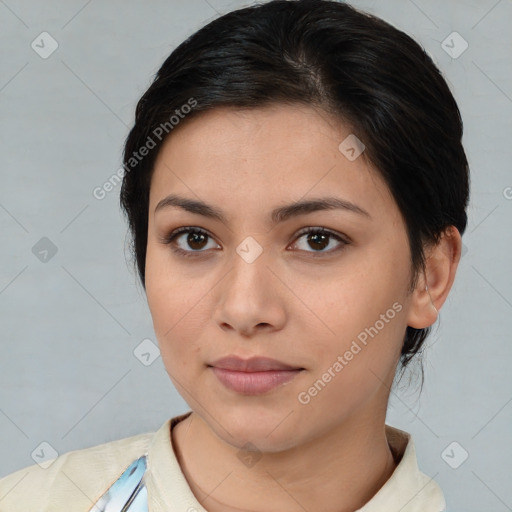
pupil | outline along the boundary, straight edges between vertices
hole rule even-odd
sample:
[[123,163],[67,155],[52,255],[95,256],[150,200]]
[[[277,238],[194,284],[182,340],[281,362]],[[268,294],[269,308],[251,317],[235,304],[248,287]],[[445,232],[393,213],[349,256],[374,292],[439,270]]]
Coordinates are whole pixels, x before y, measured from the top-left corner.
[[[200,233],[190,233],[187,242],[191,248],[195,249],[196,250],[200,249],[205,245],[204,243],[206,238],[204,234]],[[194,244],[197,243],[198,238],[201,239],[198,243],[199,243],[199,247],[195,247]]]
[[315,234],[311,234],[308,238],[308,242],[312,242],[317,245],[316,249],[321,249],[325,248],[328,244],[325,243],[328,238],[329,235],[324,234],[314,233]]

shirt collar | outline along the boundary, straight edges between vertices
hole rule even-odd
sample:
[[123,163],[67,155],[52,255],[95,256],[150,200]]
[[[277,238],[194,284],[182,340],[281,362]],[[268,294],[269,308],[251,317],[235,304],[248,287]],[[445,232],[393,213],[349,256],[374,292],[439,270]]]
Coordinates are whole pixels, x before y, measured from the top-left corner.
[[399,461],[392,475],[370,501],[356,512],[442,512],[446,510],[446,504],[442,490],[434,480],[421,472],[418,466],[414,442],[410,434],[387,424],[385,429],[388,442],[395,458]]
[[[386,435],[392,452],[398,464],[391,476],[372,499],[356,512],[444,512],[446,507],[444,496],[440,488],[434,480],[421,472],[418,467],[414,443],[410,434],[386,424]],[[207,512],[194,496],[182,471],[173,449],[171,438],[172,427],[190,415],[191,411],[166,421],[154,435],[149,447],[145,479],[149,501],[149,509],[155,512]]]

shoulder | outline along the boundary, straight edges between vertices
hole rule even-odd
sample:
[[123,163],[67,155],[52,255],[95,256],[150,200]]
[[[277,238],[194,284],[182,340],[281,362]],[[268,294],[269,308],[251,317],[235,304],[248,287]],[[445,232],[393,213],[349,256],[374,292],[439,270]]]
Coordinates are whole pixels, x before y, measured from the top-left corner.
[[146,453],[155,433],[148,432],[83,449],[67,452],[41,466],[36,464],[17,471],[0,479],[0,512],[44,512],[48,511],[57,512],[64,511],[69,512],[73,510],[88,511],[109,485],[113,483],[134,459]]

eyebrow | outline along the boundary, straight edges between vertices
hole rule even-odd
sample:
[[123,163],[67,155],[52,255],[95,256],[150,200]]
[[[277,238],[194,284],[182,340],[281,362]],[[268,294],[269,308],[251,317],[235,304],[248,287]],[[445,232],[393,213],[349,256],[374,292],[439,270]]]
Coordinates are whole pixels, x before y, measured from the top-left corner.
[[[337,209],[343,210],[361,215],[371,219],[371,215],[367,211],[355,204],[347,200],[335,197],[323,197],[315,199],[298,201],[275,209],[270,213],[270,220],[273,225],[287,220],[294,217],[318,211]],[[177,207],[189,212],[219,221],[227,225],[227,219],[223,212],[219,209],[202,201],[191,199],[181,196],[172,193],[160,201],[155,208],[155,214],[159,211],[171,207]]]

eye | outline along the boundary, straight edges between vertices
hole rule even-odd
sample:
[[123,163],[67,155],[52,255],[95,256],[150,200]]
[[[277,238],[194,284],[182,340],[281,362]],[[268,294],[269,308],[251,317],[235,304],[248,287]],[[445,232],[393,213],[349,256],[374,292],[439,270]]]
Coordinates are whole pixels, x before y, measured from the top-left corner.
[[[210,249],[213,247],[208,247],[208,238],[212,239],[212,237],[205,231],[199,228],[193,227],[183,227],[174,231],[162,240],[163,243],[173,245],[172,249],[179,254],[186,256],[194,256],[194,253],[201,253],[206,252],[201,249]],[[181,242],[181,248],[179,242]]]
[[[295,242],[291,247],[297,247],[299,250],[311,253],[316,256],[315,252],[320,256],[327,253],[332,253],[342,249],[346,245],[350,244],[350,239],[326,229],[318,228],[306,228],[297,234],[299,242]],[[219,248],[218,244],[214,243],[211,235],[204,230],[200,228],[188,226],[179,228],[171,233],[162,240],[163,243],[171,245],[174,252],[184,256],[199,256],[208,249],[216,249],[212,246],[208,247],[208,239]],[[305,238],[301,244],[300,240],[301,238]],[[330,247],[331,245],[331,250],[323,250]],[[314,249],[308,251],[308,247]]]
[[[293,246],[298,246],[299,249],[307,252],[320,253],[320,254],[331,253],[342,249],[344,246],[349,244],[350,242],[347,238],[324,228],[307,228],[298,233],[299,239],[304,238],[303,243],[295,242]],[[323,250],[329,247],[331,246],[331,250]],[[312,248],[312,251],[308,250],[307,247]],[[332,243],[334,239],[337,243]],[[334,249],[332,249],[333,244]]]

